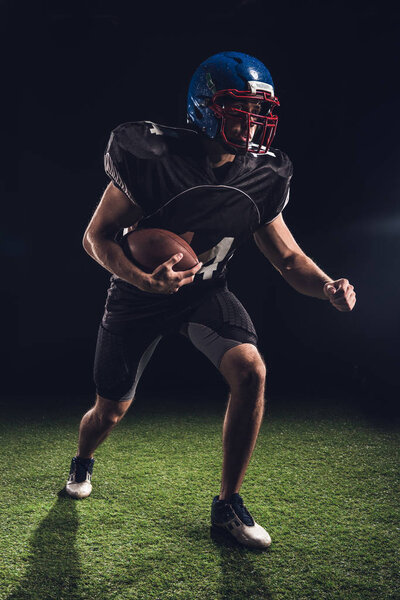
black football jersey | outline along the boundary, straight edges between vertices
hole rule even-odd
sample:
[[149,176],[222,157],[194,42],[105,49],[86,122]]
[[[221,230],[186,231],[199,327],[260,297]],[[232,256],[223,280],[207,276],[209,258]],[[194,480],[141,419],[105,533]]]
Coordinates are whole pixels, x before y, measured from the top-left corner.
[[[225,277],[227,264],[237,248],[242,244],[262,225],[273,221],[280,213],[288,202],[292,165],[286,154],[274,148],[264,155],[237,155],[233,162],[214,170],[200,140],[200,134],[192,130],[164,126],[148,121],[123,123],[112,131],[105,153],[104,161],[106,172],[114,184],[126,194],[130,200],[142,208],[144,215],[136,228],[159,228],[169,230],[183,237],[191,246],[203,265],[190,286],[201,286],[202,282]],[[127,230],[123,230],[116,238],[122,245]]]

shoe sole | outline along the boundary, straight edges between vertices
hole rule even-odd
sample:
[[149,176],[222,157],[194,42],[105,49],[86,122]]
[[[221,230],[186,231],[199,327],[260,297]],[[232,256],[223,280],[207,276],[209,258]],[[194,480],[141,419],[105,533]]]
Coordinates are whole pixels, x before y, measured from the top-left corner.
[[65,491],[68,496],[75,499],[84,499],[90,496],[92,490],[88,493],[90,494],[80,495],[72,491],[69,491],[66,486],[65,489],[64,487]]
[[216,540],[218,539],[230,542],[230,545],[234,546],[243,547],[254,550],[266,550],[271,547],[271,543],[266,546],[259,546],[255,545],[247,544],[238,540],[229,530],[222,526],[216,525],[212,523],[210,529],[210,534],[211,538]]

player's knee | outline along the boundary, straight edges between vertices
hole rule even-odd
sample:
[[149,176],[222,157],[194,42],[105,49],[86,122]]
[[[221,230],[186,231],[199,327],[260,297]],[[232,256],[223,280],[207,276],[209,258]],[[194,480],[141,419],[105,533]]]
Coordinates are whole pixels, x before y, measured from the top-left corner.
[[101,417],[102,422],[103,426],[107,427],[111,427],[116,425],[122,418],[123,415],[121,415],[117,413],[103,413]]
[[256,390],[264,386],[266,377],[266,366],[261,356],[255,347],[244,347],[238,346],[234,348],[224,356],[223,362],[221,362],[221,371],[231,387],[250,388]]
[[266,377],[266,373],[265,366],[261,361],[255,361],[249,362],[245,361],[244,363],[239,366],[238,371],[236,377],[236,384],[242,387],[250,388],[256,390],[260,388],[264,385]]
[[127,401],[121,402],[110,400],[97,396],[96,409],[97,414],[99,419],[104,427],[108,427],[115,426],[123,417],[127,411],[133,399]]

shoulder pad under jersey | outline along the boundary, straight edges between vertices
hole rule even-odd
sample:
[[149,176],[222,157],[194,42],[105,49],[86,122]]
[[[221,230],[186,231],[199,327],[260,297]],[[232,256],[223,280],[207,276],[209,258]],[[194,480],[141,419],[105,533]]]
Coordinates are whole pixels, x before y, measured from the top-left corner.
[[293,165],[290,159],[286,153],[276,148],[270,148],[266,154],[251,154],[254,158],[256,168],[261,166],[266,165],[274,171],[280,176],[286,178],[291,178],[293,174]]
[[135,122],[127,122],[118,126],[112,131],[109,144],[118,145],[120,151],[125,151],[134,156],[140,159],[148,159],[160,157],[178,146],[183,145],[195,139],[198,135],[194,130],[166,126],[154,123],[150,121],[139,121]]

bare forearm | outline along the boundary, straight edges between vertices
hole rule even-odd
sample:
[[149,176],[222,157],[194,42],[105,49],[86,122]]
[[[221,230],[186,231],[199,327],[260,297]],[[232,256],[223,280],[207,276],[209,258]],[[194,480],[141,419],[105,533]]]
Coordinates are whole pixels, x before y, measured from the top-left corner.
[[294,289],[302,294],[326,300],[327,296],[323,292],[324,283],[334,281],[325,273],[306,255],[295,255],[286,263],[284,267],[278,269],[282,276]]
[[120,245],[111,239],[100,235],[93,236],[87,235],[84,240],[83,245],[87,253],[105,269],[131,284],[141,289],[144,281],[146,277],[146,273],[134,265],[125,255]]

